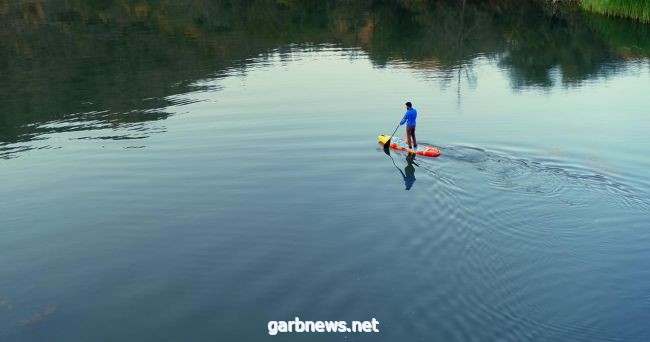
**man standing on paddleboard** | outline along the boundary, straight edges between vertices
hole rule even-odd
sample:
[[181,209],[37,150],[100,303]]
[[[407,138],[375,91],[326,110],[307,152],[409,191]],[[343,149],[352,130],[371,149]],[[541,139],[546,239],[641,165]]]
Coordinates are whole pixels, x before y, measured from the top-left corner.
[[405,114],[403,118],[400,123],[400,125],[406,124],[407,143],[409,148],[413,148],[417,150],[417,143],[415,135],[416,121],[417,113],[416,109],[412,108],[411,102],[406,102],[405,104],[407,109]]

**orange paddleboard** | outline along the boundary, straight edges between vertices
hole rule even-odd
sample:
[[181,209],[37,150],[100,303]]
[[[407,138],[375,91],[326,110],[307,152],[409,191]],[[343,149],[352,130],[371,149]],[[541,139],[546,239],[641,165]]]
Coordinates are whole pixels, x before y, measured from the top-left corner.
[[[390,144],[390,148],[395,150],[404,151],[408,153],[413,153],[417,155],[428,157],[438,157],[441,153],[439,149],[431,146],[418,146],[417,150],[408,147],[407,143],[401,138],[397,137],[393,137]],[[388,140],[391,137],[387,135],[378,135],[378,144],[384,145]]]

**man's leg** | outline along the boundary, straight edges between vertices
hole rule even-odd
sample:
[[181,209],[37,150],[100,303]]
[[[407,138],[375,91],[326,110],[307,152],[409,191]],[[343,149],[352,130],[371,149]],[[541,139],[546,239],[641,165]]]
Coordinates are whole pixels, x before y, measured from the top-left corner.
[[413,144],[414,148],[418,149],[417,148],[417,143],[415,133],[415,127],[413,127],[411,131]]
[[407,126],[406,129],[406,133],[407,137],[406,138],[408,147],[411,148],[412,148],[411,138],[412,134],[412,128]]
[[414,147],[417,148],[417,143],[415,137],[415,127],[407,127],[407,142],[410,148]]

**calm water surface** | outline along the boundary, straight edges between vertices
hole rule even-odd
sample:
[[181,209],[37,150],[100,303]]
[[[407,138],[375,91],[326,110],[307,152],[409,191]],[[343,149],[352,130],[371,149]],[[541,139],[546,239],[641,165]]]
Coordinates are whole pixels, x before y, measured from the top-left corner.
[[[2,12],[0,153],[0,341],[253,341],[268,340],[497,341],[650,341],[650,175],[650,109],[650,73],[648,28],[631,22],[588,16],[569,9],[500,8],[478,5],[413,8],[398,1],[370,7],[336,1],[282,5],[259,1],[170,4],[163,2],[88,5],[58,2],[9,4]],[[377,134],[390,134],[403,114],[403,103],[408,100],[419,110],[417,139],[442,150],[440,158],[414,160],[415,184],[406,192],[402,173],[408,165],[404,154],[385,155],[376,141]],[[267,334],[267,322],[296,318],[307,320],[379,320],[380,333]]]

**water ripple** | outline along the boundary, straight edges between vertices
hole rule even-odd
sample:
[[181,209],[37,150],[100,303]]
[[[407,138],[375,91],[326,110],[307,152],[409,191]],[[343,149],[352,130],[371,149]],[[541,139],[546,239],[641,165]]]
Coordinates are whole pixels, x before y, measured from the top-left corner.
[[635,207],[650,210],[650,202],[634,190],[612,177],[586,167],[574,167],[567,165],[552,165],[531,159],[515,158],[502,153],[466,146],[449,146],[443,148],[446,158],[462,163],[471,165],[474,169],[486,174],[491,185],[503,190],[531,194],[538,196],[559,198],[569,206],[584,206],[592,204],[587,196],[564,196],[567,192],[572,191],[576,192],[589,191],[599,193],[604,193],[612,197],[616,202],[625,207]]
[[[482,328],[482,336],[492,340],[520,341],[532,340],[621,341],[643,337],[643,329],[603,324],[602,320],[618,309],[617,300],[602,300],[603,287],[614,288],[616,283],[624,283],[635,277],[643,277],[634,269],[629,270],[620,266],[634,263],[644,251],[624,249],[621,235],[606,228],[621,226],[621,219],[636,223],[637,214],[624,217],[592,214],[594,208],[612,203],[622,210],[635,211],[640,215],[649,208],[648,203],[636,189],[610,176],[585,167],[547,163],[531,158],[515,158],[504,153],[465,146],[442,146],[443,155],[435,160],[417,159],[418,193],[412,209],[420,218],[402,226],[393,243],[401,249],[412,263],[407,269],[411,291],[418,294],[417,300],[406,303],[403,315],[409,323],[404,327],[418,336],[454,341],[472,340],[471,332]],[[627,290],[610,296],[623,300],[632,293]],[[636,234],[635,239],[650,239],[648,233]],[[600,275],[598,279],[580,276],[584,273]],[[503,322],[508,322],[508,332],[503,331]],[[433,337],[431,327],[435,323],[436,331]],[[628,229],[634,229],[635,224],[627,224]],[[607,259],[594,262],[601,255]]]

